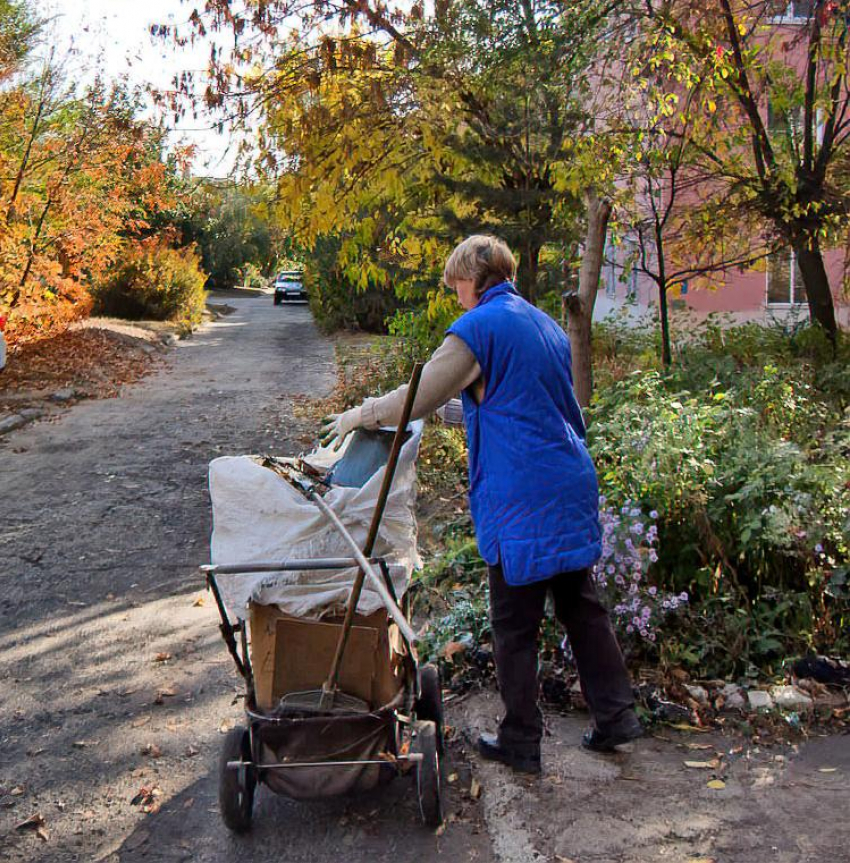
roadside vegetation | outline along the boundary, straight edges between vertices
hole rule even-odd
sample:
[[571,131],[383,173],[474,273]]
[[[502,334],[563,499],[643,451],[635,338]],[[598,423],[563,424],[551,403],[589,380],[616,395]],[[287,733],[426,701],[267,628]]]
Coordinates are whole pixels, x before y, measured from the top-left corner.
[[0,1],[0,314],[7,318],[5,337],[12,349],[11,364],[18,346],[63,333],[72,323],[93,313],[172,322],[182,331],[190,331],[202,318],[206,287],[224,288],[247,282],[266,285],[282,248],[280,234],[268,217],[268,193],[266,188],[191,177],[192,149],[171,143],[166,125],[147,119],[143,88],[92,76],[91,84],[74,81],[67,60],[50,48],[51,26],[31,0]]

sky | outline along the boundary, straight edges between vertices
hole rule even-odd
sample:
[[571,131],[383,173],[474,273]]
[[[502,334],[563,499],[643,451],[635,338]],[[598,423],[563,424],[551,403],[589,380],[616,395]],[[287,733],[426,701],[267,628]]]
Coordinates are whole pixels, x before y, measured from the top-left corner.
[[[40,0],[36,5],[39,15],[49,19],[49,43],[55,48],[57,57],[65,57],[72,47],[73,52],[66,62],[69,75],[82,82],[89,80],[100,70],[110,79],[126,76],[131,84],[152,84],[158,87],[168,87],[174,75],[184,69],[205,70],[210,44],[206,40],[194,46],[175,50],[165,42],[151,38],[149,30],[151,24],[185,24],[195,5],[177,0]],[[180,121],[170,136],[172,145],[182,142],[194,144],[198,151],[193,168],[196,174],[225,176],[233,165],[233,150],[227,130],[221,135],[210,129],[212,118],[202,116],[197,119],[189,117]],[[168,126],[174,127],[173,118],[168,117]],[[150,116],[157,116],[151,105]],[[40,50],[47,51],[46,44]]]

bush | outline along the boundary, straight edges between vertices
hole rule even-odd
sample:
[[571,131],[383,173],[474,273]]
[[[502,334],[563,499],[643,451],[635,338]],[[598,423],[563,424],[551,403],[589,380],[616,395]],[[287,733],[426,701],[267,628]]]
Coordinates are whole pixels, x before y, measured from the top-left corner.
[[193,248],[174,249],[157,243],[146,243],[137,245],[128,245],[124,254],[107,279],[93,290],[96,313],[134,320],[145,319],[177,321],[189,327],[199,324],[204,310],[206,274],[200,269],[200,258]]
[[[709,327],[681,349],[679,361],[668,373],[638,369],[598,390],[591,412],[590,442],[604,492],[615,506],[636,505],[658,510],[660,546],[652,577],[660,589],[676,594],[686,590],[695,601],[689,614],[692,662],[728,671],[772,664],[791,649],[845,650],[850,640],[850,602],[845,585],[850,547],[850,416],[847,411],[846,343],[836,358],[821,343],[820,334],[806,331],[791,335],[749,326],[722,331]],[[719,634],[711,648],[707,633]]]

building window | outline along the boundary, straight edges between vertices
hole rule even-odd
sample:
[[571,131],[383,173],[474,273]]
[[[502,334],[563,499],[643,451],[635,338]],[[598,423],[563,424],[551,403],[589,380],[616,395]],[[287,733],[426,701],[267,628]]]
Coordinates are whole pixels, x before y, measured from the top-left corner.
[[784,111],[775,109],[772,102],[768,101],[767,112],[767,123],[770,134],[775,137],[787,137],[789,144],[795,149],[800,147],[803,136],[804,113],[802,106],[796,106]]
[[616,297],[617,274],[616,265],[616,247],[613,243],[609,242],[605,246],[604,265],[603,271],[604,277],[605,293],[607,297],[612,298]]
[[637,261],[635,261],[630,269],[627,284],[627,294],[626,292],[627,299],[631,299],[633,300],[637,298],[638,288],[638,270]]
[[769,4],[769,14],[774,23],[791,22],[799,23],[807,20],[812,17],[815,4],[814,0],[793,0],[793,2],[787,2],[787,0],[772,0]]
[[773,254],[768,258],[767,279],[767,306],[782,306],[802,304],[807,302],[802,276],[793,250],[788,249]]

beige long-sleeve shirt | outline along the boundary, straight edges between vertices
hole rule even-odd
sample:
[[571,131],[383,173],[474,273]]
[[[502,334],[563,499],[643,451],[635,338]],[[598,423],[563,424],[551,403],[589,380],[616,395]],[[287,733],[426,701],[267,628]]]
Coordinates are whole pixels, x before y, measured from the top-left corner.
[[[481,369],[474,355],[462,339],[450,333],[423,368],[412,412],[412,419],[419,419],[432,413],[466,388],[472,386],[473,393],[478,403],[483,399],[485,383],[481,374]],[[368,429],[376,429],[385,426],[396,426],[400,420],[409,385],[405,384],[382,397],[366,399],[360,407],[362,425]]]

